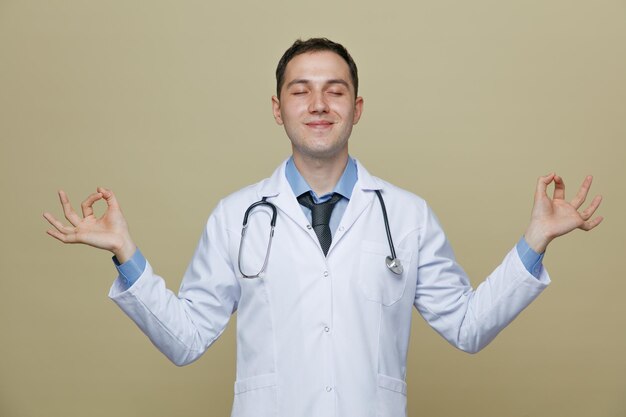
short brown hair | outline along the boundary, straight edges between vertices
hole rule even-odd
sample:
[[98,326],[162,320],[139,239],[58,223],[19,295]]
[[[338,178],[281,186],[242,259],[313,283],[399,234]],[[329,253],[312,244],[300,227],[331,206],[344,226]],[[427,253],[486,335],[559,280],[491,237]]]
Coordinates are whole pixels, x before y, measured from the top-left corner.
[[301,38],[294,42],[289,49],[287,49],[281,58],[276,69],[277,97],[280,97],[280,92],[284,83],[284,74],[288,63],[295,57],[303,53],[323,51],[330,51],[335,53],[345,60],[349,68],[350,73],[355,92],[355,98],[358,92],[358,75],[357,66],[345,47],[338,43],[332,41],[326,38],[311,38],[302,42]]

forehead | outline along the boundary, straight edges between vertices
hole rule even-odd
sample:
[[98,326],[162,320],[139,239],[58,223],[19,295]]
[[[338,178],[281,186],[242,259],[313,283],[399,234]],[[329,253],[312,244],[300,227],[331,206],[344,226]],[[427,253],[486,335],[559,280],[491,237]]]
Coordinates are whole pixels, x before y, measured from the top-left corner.
[[285,71],[285,85],[294,80],[305,80],[313,82],[319,81],[322,82],[329,80],[335,80],[339,79],[343,80],[352,85],[349,67],[343,58],[337,54],[331,51],[316,51],[301,54],[294,57],[287,65]]

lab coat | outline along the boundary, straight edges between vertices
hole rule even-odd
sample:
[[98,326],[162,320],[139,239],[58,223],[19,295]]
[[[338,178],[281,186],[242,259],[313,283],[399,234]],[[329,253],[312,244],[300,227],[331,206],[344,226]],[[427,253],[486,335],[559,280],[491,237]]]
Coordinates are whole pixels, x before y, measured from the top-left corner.
[[[196,360],[220,336],[233,313],[237,312],[237,366],[232,417],[301,417],[314,416],[405,417],[408,388],[405,382],[407,353],[413,305],[431,326],[451,344],[466,352],[476,352],[486,345],[550,283],[545,269],[537,279],[524,268],[515,248],[475,291],[458,263],[435,215],[422,199],[369,174],[357,160],[358,180],[326,258],[285,177],[285,162],[269,178],[222,199],[209,218],[194,255],[185,273],[178,295],[166,289],[165,284],[148,263],[140,278],[127,290],[118,277],[109,295],[171,361],[180,366]],[[263,196],[277,206],[277,221],[266,271],[257,279],[243,278],[237,265],[244,211]],[[242,268],[247,275],[257,273],[264,262],[269,237],[270,209],[261,206],[251,215],[242,250]],[[373,190],[381,190],[386,205],[392,236],[405,271],[400,275],[393,274],[384,263],[389,251],[381,207]]]

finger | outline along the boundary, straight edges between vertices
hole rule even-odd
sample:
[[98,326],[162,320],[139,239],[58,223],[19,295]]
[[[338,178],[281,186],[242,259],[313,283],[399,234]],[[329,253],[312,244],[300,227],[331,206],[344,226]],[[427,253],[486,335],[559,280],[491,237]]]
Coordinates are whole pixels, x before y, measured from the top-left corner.
[[590,221],[586,221],[581,227],[580,225],[580,229],[587,231],[591,230],[600,224],[604,218],[601,216],[599,216]]
[[66,234],[70,234],[74,232],[74,229],[64,225],[52,215],[49,213],[44,213],[43,215],[46,220],[59,232],[65,235]]
[[67,196],[63,190],[59,190],[58,192],[62,207],[66,218],[72,225],[77,226],[81,220],[72,207]]
[[83,215],[83,217],[87,217],[93,215],[93,204],[97,201],[103,198],[102,194],[98,192],[99,193],[94,193],[90,195],[89,195],[87,199],[81,203],[81,207]]
[[565,186],[562,177],[555,175],[554,178],[555,186],[553,194],[553,199],[561,199],[561,200],[565,198]]
[[47,230],[47,234],[51,236],[64,243],[76,243],[76,234],[72,228],[65,226],[52,215],[49,213],[44,213],[43,215],[50,224],[56,228]]
[[587,195],[592,183],[593,177],[590,175],[585,178],[578,192],[574,198],[571,202],[572,206],[573,206],[577,209],[583,204],[586,199]]
[[51,229],[50,229],[45,232],[49,235],[64,243],[77,243],[75,234],[71,234],[69,235],[62,233],[57,230]]
[[536,198],[543,197],[547,197],[547,192],[546,194],[547,187],[552,181],[555,175],[556,174],[552,173],[545,176],[538,177],[535,196]]
[[581,217],[583,220],[587,220],[591,218],[596,210],[599,206],[602,200],[602,196],[596,196],[588,207],[580,213]]
[[106,200],[108,207],[113,208],[119,209],[119,205],[115,196],[113,192],[109,189],[103,188],[105,187],[99,187],[98,186],[97,191],[102,194],[103,198]]

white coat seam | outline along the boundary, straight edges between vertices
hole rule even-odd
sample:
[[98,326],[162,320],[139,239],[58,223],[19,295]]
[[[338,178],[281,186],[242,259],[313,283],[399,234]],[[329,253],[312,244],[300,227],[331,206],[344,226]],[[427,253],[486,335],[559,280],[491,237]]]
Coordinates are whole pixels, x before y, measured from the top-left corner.
[[383,305],[380,303],[378,303],[379,311],[379,316],[377,336],[376,353],[377,366],[376,369],[377,369],[377,373],[376,378],[378,378],[378,374],[382,373],[381,372],[380,365],[381,363],[380,359],[381,347],[380,349],[381,343],[382,326],[383,318]]

